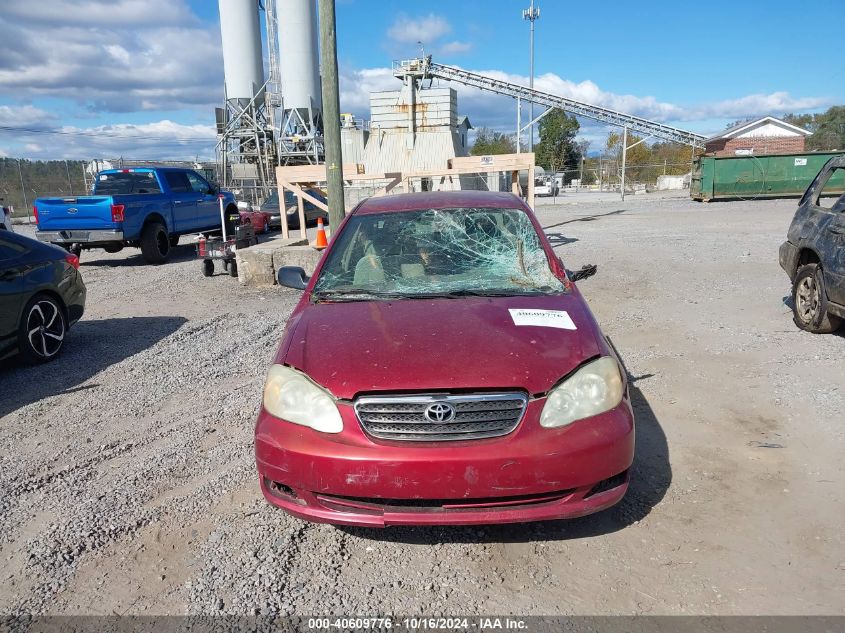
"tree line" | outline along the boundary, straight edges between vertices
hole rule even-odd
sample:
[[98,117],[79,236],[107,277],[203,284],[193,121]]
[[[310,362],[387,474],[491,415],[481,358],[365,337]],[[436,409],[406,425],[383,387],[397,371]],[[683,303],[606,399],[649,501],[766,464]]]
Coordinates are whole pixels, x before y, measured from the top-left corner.
[[[609,133],[599,155],[587,156],[589,143],[575,140],[580,128],[576,117],[556,108],[539,121],[539,142],[535,144],[536,163],[550,173],[563,172],[566,184],[583,175],[583,184],[594,184],[599,178],[603,182],[618,182],[621,170],[622,134],[613,130]],[[627,137],[629,149],[626,158],[626,179],[630,182],[655,182],[660,175],[682,175],[690,172],[694,153],[690,146],[669,142],[641,142],[641,137],[630,132]],[[786,114],[783,120],[812,132],[806,142],[806,151],[822,151],[845,150],[845,106],[833,106],[823,113],[807,114]],[[475,155],[514,153],[516,149],[514,136],[483,127],[478,132],[470,154]],[[703,148],[696,148],[696,156],[704,152]],[[729,126],[747,121],[737,121]]]
[[0,158],[0,205],[14,207],[16,215],[26,215],[35,198],[40,197],[82,195],[86,193],[83,171],[86,161],[70,160],[52,160],[46,161],[9,158]]

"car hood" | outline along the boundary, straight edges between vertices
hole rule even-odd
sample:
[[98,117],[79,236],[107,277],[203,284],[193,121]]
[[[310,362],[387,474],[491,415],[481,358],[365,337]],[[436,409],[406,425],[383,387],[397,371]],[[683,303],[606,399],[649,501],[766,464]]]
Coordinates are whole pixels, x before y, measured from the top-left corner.
[[[277,359],[304,372],[339,398],[350,399],[361,393],[381,391],[523,389],[532,394],[543,393],[585,360],[607,352],[597,324],[576,289],[572,294],[553,296],[437,299],[310,304],[294,317]],[[533,325],[515,325],[510,309],[565,311],[575,326],[575,330]]]

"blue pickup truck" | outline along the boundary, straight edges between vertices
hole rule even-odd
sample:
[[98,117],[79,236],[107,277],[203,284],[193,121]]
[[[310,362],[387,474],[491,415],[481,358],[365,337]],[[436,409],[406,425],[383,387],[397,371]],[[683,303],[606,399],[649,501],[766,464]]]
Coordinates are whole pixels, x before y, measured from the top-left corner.
[[106,170],[97,174],[91,196],[59,198],[37,198],[33,209],[38,225],[36,236],[40,241],[53,243],[79,255],[82,249],[102,248],[111,253],[118,252],[126,246],[140,247],[142,255],[148,263],[159,264],[166,261],[171,248],[177,245],[180,235],[221,229],[221,222],[218,195],[222,195],[226,216],[238,213],[234,194],[220,191],[193,170],[178,168],[143,167],[139,168]]

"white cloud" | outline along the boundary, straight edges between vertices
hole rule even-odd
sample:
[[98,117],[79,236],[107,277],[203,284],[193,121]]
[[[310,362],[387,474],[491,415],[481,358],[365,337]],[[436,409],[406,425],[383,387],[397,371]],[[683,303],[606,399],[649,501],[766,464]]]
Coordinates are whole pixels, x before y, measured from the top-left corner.
[[451,26],[447,20],[441,16],[431,13],[426,16],[418,17],[410,17],[403,14],[398,16],[388,30],[388,37],[399,43],[414,44],[420,40],[423,44],[431,44],[451,31]]
[[11,2],[1,12],[13,18],[18,22],[32,22],[39,25],[113,26],[124,27],[130,24],[134,27],[157,25],[192,24],[198,20],[184,2],[168,0],[50,0],[48,8],[44,3],[34,2]]
[[453,41],[442,44],[437,51],[439,55],[454,55],[469,52],[472,48],[472,43],[461,41]]
[[31,159],[79,159],[123,157],[133,159],[191,159],[197,156],[207,158],[212,156],[217,134],[212,125],[184,125],[166,119],[142,124],[113,124],[88,127],[65,126],[48,128],[42,128],[40,132],[15,132],[14,138],[17,148],[5,146],[6,151],[15,154],[22,154]]
[[787,92],[775,92],[770,94],[755,94],[736,99],[717,102],[692,109],[689,115],[696,119],[713,118],[726,118],[737,119],[752,116],[811,110],[833,104],[830,99],[818,97],[793,97]]
[[14,106],[4,105],[0,105],[0,125],[7,126],[21,127],[40,126],[57,120],[56,115],[31,105]]
[[222,57],[218,26],[203,26],[184,0],[84,0],[80,1],[54,0],[47,12],[43,3],[3,3],[0,7],[0,29],[4,40],[0,50],[0,93],[24,100],[48,97],[69,99],[93,111],[175,110],[190,107],[210,108],[222,100]]

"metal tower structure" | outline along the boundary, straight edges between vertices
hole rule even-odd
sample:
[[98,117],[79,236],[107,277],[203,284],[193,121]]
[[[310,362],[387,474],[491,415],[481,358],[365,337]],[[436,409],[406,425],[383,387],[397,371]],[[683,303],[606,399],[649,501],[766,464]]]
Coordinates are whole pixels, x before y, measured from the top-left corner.
[[[523,19],[530,21],[530,65],[529,86],[533,91],[534,85],[534,46],[535,22],[540,16],[540,8],[534,6],[534,0],[531,0],[530,8],[523,10]],[[529,141],[528,148],[529,152],[533,152],[534,117],[534,113],[533,109],[534,103],[533,101],[529,103],[529,119],[531,122],[529,125]]]
[[219,0],[225,81],[225,96],[224,107],[215,109],[218,139],[216,147],[219,183],[224,187],[241,190],[243,198],[258,199],[266,195],[275,181],[274,169],[277,154],[273,121],[273,93],[267,90],[270,81],[264,78],[261,29],[258,12],[262,5],[258,0]]
[[635,131],[646,136],[699,147],[703,146],[706,137],[692,132],[598,106],[588,104],[564,97],[535,90],[531,88],[492,78],[455,67],[433,62],[431,55],[425,57],[394,63],[394,75],[403,80],[407,77],[413,77],[419,80],[438,78],[459,83],[486,91],[546,106],[547,111],[531,121],[531,125],[553,108],[559,108],[576,115],[586,117],[607,124]]

